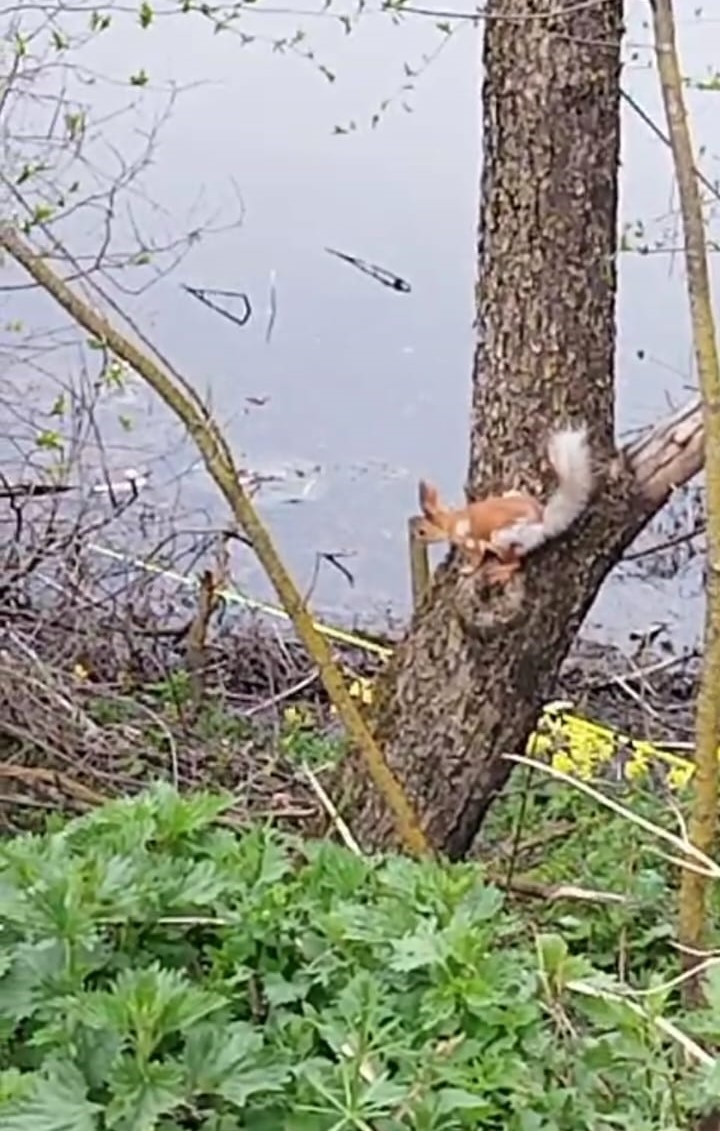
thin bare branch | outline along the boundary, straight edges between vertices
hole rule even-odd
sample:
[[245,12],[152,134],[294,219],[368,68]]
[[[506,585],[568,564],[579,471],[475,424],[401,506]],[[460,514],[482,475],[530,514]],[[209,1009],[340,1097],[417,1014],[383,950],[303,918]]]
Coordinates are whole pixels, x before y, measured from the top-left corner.
[[[696,709],[696,741],[693,804],[688,831],[691,842],[710,857],[716,839],[719,774],[717,752],[720,741],[720,371],[701,198],[699,193],[676,40],[672,0],[651,0],[658,69],[679,192],[685,247],[686,276],[697,368],[701,391],[707,491],[707,532],[708,562],[703,667]],[[680,942],[691,947],[700,947],[705,931],[705,903],[709,878],[692,870],[683,870],[680,899]],[[697,999],[702,996],[699,978],[687,982],[688,997]]]

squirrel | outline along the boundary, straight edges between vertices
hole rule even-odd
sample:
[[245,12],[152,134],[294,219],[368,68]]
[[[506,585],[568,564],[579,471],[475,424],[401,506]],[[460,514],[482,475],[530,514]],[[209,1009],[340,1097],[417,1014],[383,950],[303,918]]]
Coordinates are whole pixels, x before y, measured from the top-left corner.
[[[460,549],[466,560],[460,572],[467,575],[481,568],[489,582],[505,584],[521,567],[523,558],[546,542],[565,533],[586,509],[593,489],[592,465],[586,426],[555,431],[548,439],[548,457],[558,479],[558,486],[544,506],[533,495],[512,490],[500,496],[491,496],[458,509],[444,507],[434,486],[423,480],[419,482],[419,498],[422,514],[416,523],[416,538],[427,543],[446,541]],[[495,560],[484,561],[491,554]]]

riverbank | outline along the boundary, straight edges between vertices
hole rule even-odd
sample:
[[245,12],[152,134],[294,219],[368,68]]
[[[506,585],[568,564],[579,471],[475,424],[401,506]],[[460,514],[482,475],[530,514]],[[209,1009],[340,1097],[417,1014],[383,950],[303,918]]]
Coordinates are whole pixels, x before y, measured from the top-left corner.
[[[113,796],[134,793],[153,778],[164,778],[184,788],[205,785],[230,789],[236,798],[235,815],[241,821],[248,815],[270,817],[300,829],[317,818],[319,800],[313,783],[343,755],[343,737],[317,674],[293,636],[260,614],[239,613],[209,633],[200,657],[188,645],[195,617],[185,602],[151,615],[140,604],[89,598],[86,592],[82,601],[63,595],[54,603],[5,609],[0,656],[0,821],[9,831],[32,824],[39,814],[59,809],[81,810]],[[632,751],[628,736],[686,757],[691,749],[697,664],[695,657],[653,650],[652,643],[641,642],[633,656],[580,641],[563,667],[555,699],[569,708],[571,720],[593,720],[612,728],[596,741],[591,727],[583,744],[605,745],[602,773],[621,778]],[[371,649],[335,643],[336,653],[358,694],[367,698],[385,662],[374,639]],[[662,778],[669,767],[663,760],[643,758],[652,775]],[[577,729],[559,740],[571,755]]]

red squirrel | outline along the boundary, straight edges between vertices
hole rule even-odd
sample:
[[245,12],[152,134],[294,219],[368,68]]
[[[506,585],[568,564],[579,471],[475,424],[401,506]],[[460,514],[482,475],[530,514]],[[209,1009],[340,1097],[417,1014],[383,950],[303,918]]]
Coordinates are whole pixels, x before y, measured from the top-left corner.
[[[558,479],[558,486],[544,506],[532,495],[514,491],[498,496],[491,496],[458,509],[449,509],[442,505],[436,488],[421,479],[419,486],[419,498],[423,517],[416,523],[416,536],[422,541],[430,543],[447,541],[461,550],[466,561],[460,572],[468,575],[482,567],[485,576],[489,582],[506,583],[521,567],[523,557],[548,541],[565,533],[587,507],[593,485],[591,457],[587,436],[587,428],[557,430],[548,440],[548,457]],[[484,561],[489,553],[495,560]]]

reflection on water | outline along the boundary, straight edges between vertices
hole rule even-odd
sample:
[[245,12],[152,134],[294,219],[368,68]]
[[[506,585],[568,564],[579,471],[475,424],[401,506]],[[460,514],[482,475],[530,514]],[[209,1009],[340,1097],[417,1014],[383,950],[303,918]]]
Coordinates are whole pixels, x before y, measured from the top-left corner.
[[[355,585],[334,568],[321,569],[314,600],[323,612],[373,618],[389,606],[403,616],[409,601],[404,520],[414,510],[417,478],[427,474],[447,497],[460,497],[466,462],[466,422],[471,364],[478,149],[478,39],[469,23],[452,36],[409,96],[412,114],[393,101],[375,130],[367,125],[383,99],[399,90],[411,70],[444,39],[431,20],[408,16],[398,27],[384,14],[367,15],[350,36],[330,17],[262,13],[242,17],[244,32],[273,40],[303,27],[318,61],[337,76],[331,83],[311,64],[256,42],[244,47],[236,34],[215,34],[195,16],[159,19],[144,33],[130,17],[92,49],[97,73],[122,78],[143,67],[153,83],[172,80],[188,86],[162,128],[144,187],[182,229],[200,191],[207,202],[235,200],[233,183],[243,198],[244,223],[219,237],[198,243],[178,271],[129,304],[145,329],[212,403],[243,465],[276,477],[260,494],[267,519],[301,587],[310,582],[318,552],[342,552]],[[681,258],[665,252],[622,257],[619,301],[618,418],[620,431],[639,427],[685,397],[694,377]],[[110,426],[120,412],[133,416],[132,432],[116,429],[115,463],[152,468],[155,496],[195,517],[202,512],[220,523],[225,509],[165,411],[133,389],[105,413]],[[625,105],[621,213],[625,224],[643,220],[642,241],[681,244],[668,152]],[[669,615],[680,636],[693,636],[699,622],[696,575],[654,585],[623,580],[620,572],[607,585],[590,618],[590,631],[614,637]],[[662,117],[649,51],[644,2],[636,0],[630,14],[624,86],[657,121]],[[720,20],[689,15],[679,22],[687,73],[701,77],[720,49]],[[704,170],[717,178],[720,138],[715,95],[690,92],[696,139],[705,145]],[[242,291],[252,300],[253,316],[242,329],[193,299],[181,285]],[[326,252],[327,246],[378,264],[412,284],[410,293],[391,289]],[[246,552],[237,551],[237,579],[263,597],[269,591]],[[358,129],[334,134],[353,119]],[[109,97],[100,83],[92,97]]]

